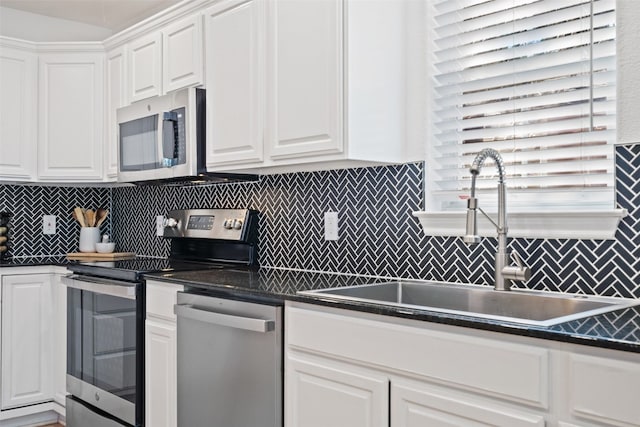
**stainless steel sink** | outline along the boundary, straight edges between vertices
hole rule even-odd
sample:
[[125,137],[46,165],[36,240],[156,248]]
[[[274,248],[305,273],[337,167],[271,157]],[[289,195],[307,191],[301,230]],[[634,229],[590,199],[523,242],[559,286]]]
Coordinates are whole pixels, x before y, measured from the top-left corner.
[[496,291],[486,286],[432,282],[421,282],[401,281],[299,292],[300,294],[323,299],[363,302],[382,305],[406,308],[410,310],[425,310],[500,320],[515,323],[544,326],[548,326],[576,319],[632,306],[640,303],[640,301],[628,299],[561,294],[542,292],[513,290],[509,291]]

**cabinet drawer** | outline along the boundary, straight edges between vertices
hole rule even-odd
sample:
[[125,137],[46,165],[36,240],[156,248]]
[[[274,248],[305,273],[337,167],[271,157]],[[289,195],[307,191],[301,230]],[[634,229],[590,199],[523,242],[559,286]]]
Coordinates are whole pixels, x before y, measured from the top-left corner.
[[444,389],[430,386],[416,382],[398,380],[392,381],[391,390],[391,425],[396,426],[414,427],[435,426],[484,426],[507,427],[545,427],[545,420],[542,415],[527,412],[500,404]]
[[570,374],[569,385],[570,407],[573,414],[577,417],[584,418],[617,426],[640,426],[640,407],[637,401],[640,394],[640,364],[581,355],[572,355],[570,359]]
[[156,317],[175,322],[177,320],[173,310],[177,297],[177,292],[184,289],[183,285],[147,280],[146,285],[146,310],[147,314]]
[[345,359],[388,368],[416,377],[451,386],[540,408],[548,408],[548,375],[549,351],[543,348],[472,336],[468,334],[430,330],[427,322],[415,326],[401,325],[385,321],[384,317],[380,316],[365,319],[346,312],[325,312],[288,307],[286,316],[287,345],[292,348],[335,356]]

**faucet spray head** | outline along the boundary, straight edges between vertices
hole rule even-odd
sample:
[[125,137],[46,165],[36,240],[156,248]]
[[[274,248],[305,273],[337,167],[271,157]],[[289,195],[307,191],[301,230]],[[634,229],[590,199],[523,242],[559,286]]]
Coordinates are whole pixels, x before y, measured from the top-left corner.
[[462,239],[466,244],[470,245],[474,245],[480,243],[480,237],[477,231],[477,199],[474,197],[470,197],[467,202],[466,232]]
[[476,186],[476,178],[480,170],[479,164],[478,166],[475,161],[470,170],[472,176],[471,189],[471,193],[467,203],[466,233],[463,237],[464,242],[469,245],[474,245],[480,243],[480,237],[477,231],[477,214],[478,202],[475,196]]

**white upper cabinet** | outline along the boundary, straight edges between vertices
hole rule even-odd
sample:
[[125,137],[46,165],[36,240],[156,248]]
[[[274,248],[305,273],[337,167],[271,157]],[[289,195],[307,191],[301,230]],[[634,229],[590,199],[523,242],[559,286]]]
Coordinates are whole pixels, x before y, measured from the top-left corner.
[[227,0],[220,2],[205,11],[207,106],[207,167],[212,170],[221,165],[260,163],[263,159],[264,111],[264,0]]
[[115,179],[117,177],[118,165],[118,127],[116,115],[116,110],[121,107],[127,105],[127,81],[126,77],[127,63],[126,47],[123,46],[107,52],[106,61],[106,97],[106,126],[105,159],[105,172],[107,178]]
[[[408,68],[406,64],[409,54],[406,45],[409,2],[376,0],[347,1],[343,0],[265,1],[266,23],[263,30],[259,19],[241,35],[238,27],[219,25],[214,31],[215,19],[210,13],[207,17],[206,68],[208,90],[220,89],[224,82],[228,83],[216,113],[209,113],[208,131],[226,122],[216,139],[208,139],[209,170],[259,170],[265,173],[406,162],[411,160],[406,116]],[[249,9],[257,7],[251,2],[229,2],[225,6],[235,5],[237,9],[227,11],[226,22],[243,17],[241,27],[251,23]],[[260,38],[266,39],[264,69],[260,67],[261,46],[252,47],[251,31],[261,32]],[[259,105],[254,101],[266,79],[263,113],[264,127],[254,109]],[[220,56],[232,61],[232,65],[215,64]],[[214,102],[217,95],[208,95],[208,100]],[[264,133],[264,143],[259,138],[261,129]]]
[[34,180],[36,175],[36,152],[37,82],[37,57],[34,52],[10,47],[0,44],[0,166],[0,179],[15,180]]
[[301,2],[283,0],[269,2],[269,81],[269,122],[270,126],[269,151],[270,157],[274,159],[308,156],[314,154],[330,154],[343,152],[343,136],[341,131],[343,123],[343,86],[342,82],[343,70],[343,1],[314,0]]
[[202,19],[200,15],[196,15],[169,26],[162,31],[163,93],[183,88],[197,85],[202,83],[203,68],[202,51],[203,47],[202,36]]
[[61,53],[46,52],[39,55],[38,162],[38,178],[44,181],[102,181],[103,177],[104,99],[104,54],[79,52]]
[[128,52],[128,81],[129,86],[128,101],[134,102],[151,97],[161,95],[171,91],[187,87],[200,85],[203,80],[202,23],[200,14],[196,14],[188,18],[171,24],[162,29],[154,31],[133,40],[127,44]]
[[162,94],[162,35],[159,31],[139,38],[131,42],[128,47],[129,51],[129,97],[131,102],[137,101]]

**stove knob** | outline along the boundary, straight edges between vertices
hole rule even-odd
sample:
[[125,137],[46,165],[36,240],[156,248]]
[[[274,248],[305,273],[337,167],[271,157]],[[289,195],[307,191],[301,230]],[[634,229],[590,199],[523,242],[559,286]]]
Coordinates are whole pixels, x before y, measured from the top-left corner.
[[166,218],[164,222],[164,226],[167,227],[172,228],[176,228],[178,224],[178,222],[176,219],[172,218]]
[[229,219],[225,219],[223,226],[224,228],[229,230],[233,228],[233,220]]
[[242,227],[243,221],[240,219],[234,219],[232,225],[233,229],[238,230],[240,230]]

